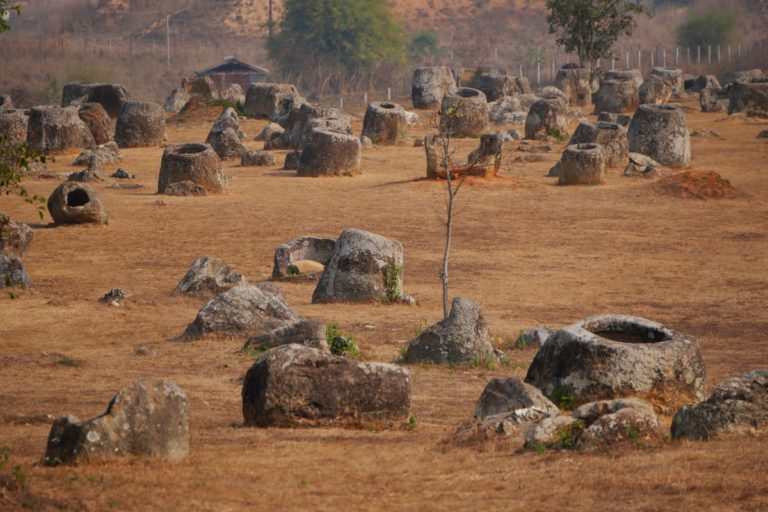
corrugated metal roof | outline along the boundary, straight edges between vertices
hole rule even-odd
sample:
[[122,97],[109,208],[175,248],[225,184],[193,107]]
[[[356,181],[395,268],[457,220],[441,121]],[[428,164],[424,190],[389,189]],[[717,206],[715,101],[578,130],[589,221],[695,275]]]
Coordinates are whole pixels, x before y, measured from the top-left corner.
[[270,74],[269,70],[260,67],[252,66],[233,57],[229,57],[222,63],[212,67],[196,72],[196,75],[201,76],[217,73],[226,73],[241,72],[258,73],[266,75]]

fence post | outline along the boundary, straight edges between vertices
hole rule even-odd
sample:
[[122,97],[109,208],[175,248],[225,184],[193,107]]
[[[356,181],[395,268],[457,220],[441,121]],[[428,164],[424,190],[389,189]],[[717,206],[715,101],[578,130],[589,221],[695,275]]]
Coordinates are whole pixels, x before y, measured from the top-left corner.
[[687,47],[687,59],[689,66],[691,63],[691,48],[689,47]]
[[628,50],[626,53],[626,68],[627,70],[630,69],[630,54]]
[[679,65],[679,47],[676,47],[675,50],[675,64],[677,68]]
[[711,64],[712,62],[712,49],[711,45],[708,45],[708,64]]
[[654,57],[655,51],[652,51],[650,55],[651,70],[654,66]]
[[727,48],[728,62],[730,63],[732,59],[731,48],[730,44],[729,46],[728,44]]
[[717,59],[719,65],[721,62],[721,49],[720,45],[717,45]]
[[364,103],[367,107],[368,103],[368,93],[366,90],[364,93]]
[[552,62],[551,71],[551,79],[554,83],[555,77],[555,61],[553,58]]
[[537,85],[540,85],[541,83],[541,64],[539,61],[537,64]]
[[642,54],[642,50],[638,49],[638,61],[637,59],[638,64],[638,68],[641,72],[642,75],[642,64],[641,60]]
[[737,57],[741,58],[741,44],[738,44],[737,49]]
[[522,78],[523,78],[523,67],[521,63],[519,66],[519,77]]
[[343,96],[340,96],[339,99],[339,109],[342,110],[343,110],[344,107]]
[[662,52],[663,56],[663,67],[667,67],[667,57],[666,48],[664,48]]
[[389,86],[387,89],[387,100],[390,101],[391,101],[391,89]]
[[614,71],[615,69],[615,60],[616,60],[612,54],[611,61],[611,71]]
[[701,64],[701,46],[697,46],[697,64]]

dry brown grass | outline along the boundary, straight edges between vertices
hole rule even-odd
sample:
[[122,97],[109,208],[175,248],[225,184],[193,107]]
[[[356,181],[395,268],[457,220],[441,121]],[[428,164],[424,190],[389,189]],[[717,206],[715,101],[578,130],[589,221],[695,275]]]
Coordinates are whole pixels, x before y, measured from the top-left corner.
[[[39,225],[33,209],[14,197],[1,197],[0,209],[36,226],[35,241],[26,261],[35,289],[12,300],[7,292],[0,294],[0,442],[12,449],[11,465],[22,464],[39,508],[66,506],[73,510],[179,510],[308,509],[671,510],[766,510],[768,504],[768,444],[765,437],[697,443],[675,442],[648,449],[628,448],[606,453],[514,454],[492,445],[463,449],[444,442],[473,413],[474,403],[490,377],[523,376],[535,352],[531,349],[510,351],[511,366],[496,369],[413,366],[413,413],[419,421],[415,431],[241,429],[240,379],[253,360],[239,352],[243,339],[171,342],[193,318],[202,301],[170,294],[196,256],[218,255],[254,281],[270,275],[274,246],[304,233],[335,236],[346,226],[370,230],[402,241],[405,249],[405,288],[419,300],[419,306],[312,305],[310,284],[281,284],[289,303],[307,317],[335,323],[359,340],[364,360],[394,361],[422,322],[440,318],[439,270],[443,184],[419,180],[426,170],[423,149],[409,146],[366,150],[361,177],[304,180],[277,168],[240,168],[233,160],[224,164],[233,178],[230,194],[201,198],[155,197],[161,148],[125,150],[123,163],[147,188],[137,191],[98,188],[111,214],[108,227]],[[659,195],[648,181],[624,179],[611,170],[606,186],[560,187],[544,175],[560,154],[548,154],[548,162],[517,165],[492,182],[475,181],[461,193],[451,271],[451,293],[476,299],[482,306],[493,334],[511,340],[520,329],[537,324],[560,326],[593,314],[612,312],[644,315],[699,338],[709,373],[709,387],[752,368],[768,366],[766,294],[768,290],[768,177],[765,173],[768,145],[754,136],[766,126],[747,118],[695,113],[688,115],[690,129],[715,128],[723,139],[693,139],[693,167],[715,170],[746,195],[734,200],[698,201]],[[71,413],[85,419],[101,413],[116,390],[140,375],[175,380],[191,396],[191,456],[177,464],[134,458],[71,467],[40,467],[49,425],[32,416]],[[215,115],[168,124],[169,141],[203,141]],[[107,308],[96,300],[112,287],[122,287],[131,295],[124,308]],[[47,195],[56,184],[48,180],[28,181],[31,192]],[[51,167],[58,172],[70,171],[72,155],[63,155]],[[248,120],[243,129],[255,136],[265,122]],[[133,355],[137,346],[152,347],[154,357]],[[466,154],[477,142],[463,139],[458,154]],[[76,360],[75,367],[56,363],[62,356]],[[32,417],[28,426],[18,416]]]

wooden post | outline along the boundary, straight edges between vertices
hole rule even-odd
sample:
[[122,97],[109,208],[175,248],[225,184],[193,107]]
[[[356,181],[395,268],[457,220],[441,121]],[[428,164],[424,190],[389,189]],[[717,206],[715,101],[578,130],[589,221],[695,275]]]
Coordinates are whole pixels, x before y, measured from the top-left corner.
[[540,85],[541,83],[541,62],[537,63],[537,85]]
[[170,16],[169,14],[166,18],[166,32],[167,54],[167,71],[170,72],[170,39],[169,22]]

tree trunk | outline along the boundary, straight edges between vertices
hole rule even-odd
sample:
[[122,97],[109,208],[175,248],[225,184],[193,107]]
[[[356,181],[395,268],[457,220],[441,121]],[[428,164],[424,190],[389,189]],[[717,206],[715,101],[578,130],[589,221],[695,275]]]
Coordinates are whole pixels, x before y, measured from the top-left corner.
[[446,175],[448,194],[446,230],[446,240],[442,265],[441,277],[442,287],[443,318],[447,319],[449,314],[448,307],[448,273],[449,253],[451,244],[452,232],[452,220],[454,195],[451,183],[450,171]]

